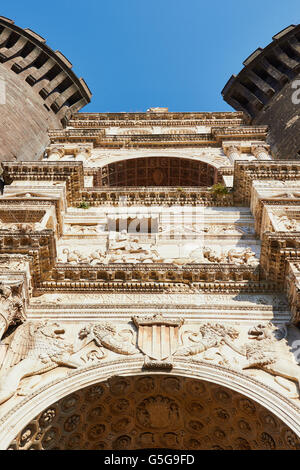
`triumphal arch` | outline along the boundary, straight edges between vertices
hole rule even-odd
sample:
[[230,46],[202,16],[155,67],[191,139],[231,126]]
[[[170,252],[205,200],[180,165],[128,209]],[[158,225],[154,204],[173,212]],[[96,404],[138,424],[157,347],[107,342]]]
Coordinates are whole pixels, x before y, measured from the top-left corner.
[[[271,450],[300,448],[300,286],[300,159],[293,149],[278,155],[271,123],[256,122],[257,115],[274,100],[298,73],[295,64],[300,57],[299,27],[292,27],[276,36],[269,47],[247,60],[241,76],[231,79],[222,94],[237,108],[237,112],[193,113],[169,112],[167,108],[152,108],[142,113],[88,113],[78,112],[92,97],[86,84],[73,73],[69,62],[60,52],[49,49],[44,39],[30,30],[18,28],[11,20],[0,18],[0,71],[6,79],[6,99],[0,119],[2,143],[0,148],[3,193],[0,197],[0,449],[86,449],[130,450],[135,449],[208,449]],[[26,94],[26,105],[16,106]],[[268,62],[271,47],[274,61]],[[292,148],[300,133],[295,132]]]

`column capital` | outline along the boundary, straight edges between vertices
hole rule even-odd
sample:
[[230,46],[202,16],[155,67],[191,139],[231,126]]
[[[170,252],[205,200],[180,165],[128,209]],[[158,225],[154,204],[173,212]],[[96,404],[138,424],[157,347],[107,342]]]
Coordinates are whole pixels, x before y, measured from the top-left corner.
[[63,146],[53,146],[48,149],[48,160],[49,160],[53,161],[58,160],[64,156],[65,152],[65,151]]
[[270,148],[269,145],[261,143],[257,143],[259,144],[253,144],[251,148],[251,153],[259,160],[271,160],[272,158],[270,154],[269,153]]
[[227,142],[222,145],[224,153],[228,156],[232,154],[233,153],[237,153],[241,154],[242,152],[242,148],[240,144],[239,143],[231,142],[233,143]]
[[241,160],[242,148],[241,144],[238,142],[224,142],[222,146],[223,150],[225,154],[229,159],[233,166],[236,160]]
[[91,154],[92,146],[88,144],[89,145],[84,145],[78,145],[74,150],[74,155],[76,160],[79,161],[85,161]]

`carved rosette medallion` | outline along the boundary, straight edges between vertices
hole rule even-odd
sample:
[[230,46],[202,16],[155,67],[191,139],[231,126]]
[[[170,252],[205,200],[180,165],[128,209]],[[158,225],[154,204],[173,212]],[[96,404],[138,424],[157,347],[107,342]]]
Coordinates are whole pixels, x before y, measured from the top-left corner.
[[171,369],[173,365],[172,357],[179,347],[179,328],[183,325],[184,319],[167,319],[159,315],[156,315],[152,317],[133,317],[132,319],[138,330],[138,348],[146,355],[145,360],[144,367],[150,369]]

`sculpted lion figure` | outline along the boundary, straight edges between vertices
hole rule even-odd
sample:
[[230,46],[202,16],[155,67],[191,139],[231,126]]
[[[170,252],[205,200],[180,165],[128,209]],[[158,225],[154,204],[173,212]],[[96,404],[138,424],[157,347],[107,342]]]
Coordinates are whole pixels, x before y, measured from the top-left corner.
[[233,328],[224,325],[207,323],[200,326],[198,332],[186,331],[181,335],[181,341],[182,345],[175,354],[181,356],[193,356],[204,352],[211,348],[219,348],[224,344],[240,355],[244,357],[242,364],[240,366],[242,370],[253,369],[260,369],[274,376],[277,383],[288,390],[291,391],[283,379],[287,379],[297,383],[300,389],[300,368],[293,356],[286,339],[287,335],[287,327],[278,328],[270,322],[266,324],[259,324],[251,328],[248,332],[248,341],[240,346],[234,342],[239,336],[239,332]]
[[9,346],[8,354],[10,361],[10,368],[4,369],[0,375],[0,404],[6,401],[15,394],[22,379],[29,376],[39,375],[61,366],[76,368],[82,365],[70,356],[76,352],[93,340],[93,335],[88,335],[74,344],[67,343],[64,337],[65,330],[57,323],[46,322],[29,322],[22,325],[16,330]]
[[254,252],[250,248],[242,249],[232,249],[228,251],[222,252],[216,250],[210,247],[198,247],[191,252],[189,256],[189,263],[208,263],[226,263],[238,265],[242,265],[255,266],[258,261]]
[[239,332],[234,328],[216,323],[215,324],[207,323],[200,326],[198,332],[186,331],[181,335],[181,341],[182,345],[175,354],[181,356],[192,356],[203,352],[211,348],[216,348],[224,344],[235,350],[237,349],[232,342],[239,337]]
[[300,388],[300,369],[293,356],[286,341],[286,332],[283,333],[282,330],[278,330],[272,323],[260,324],[249,330],[248,334],[251,341],[245,345],[245,354],[249,363],[243,369],[257,368],[261,369],[277,377],[281,377],[295,381]]
[[[124,329],[118,333],[113,324],[105,322],[92,324],[85,327],[80,330],[78,336],[72,343],[68,343],[64,338],[65,330],[60,324],[48,321],[40,322],[35,322],[31,321],[20,326],[15,332],[9,344],[9,347],[5,361],[6,365],[0,373],[0,404],[6,401],[14,395],[17,391],[21,380],[26,377],[37,376],[61,366],[72,368],[76,368],[84,366],[80,360],[72,356],[93,341],[100,348],[98,352],[102,352],[102,348],[110,350],[118,354],[127,355],[133,355],[139,353],[135,344],[136,340],[134,332],[129,329]],[[104,353],[101,355],[93,355],[100,358],[105,357]],[[90,351],[89,356],[93,353],[97,353],[97,351]]]

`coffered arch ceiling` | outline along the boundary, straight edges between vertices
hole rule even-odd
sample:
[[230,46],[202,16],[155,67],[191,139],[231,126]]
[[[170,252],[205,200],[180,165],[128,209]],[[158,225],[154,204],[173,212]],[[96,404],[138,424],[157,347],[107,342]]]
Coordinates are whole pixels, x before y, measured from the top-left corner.
[[199,379],[163,374],[148,374],[126,377],[113,377],[103,382],[97,383],[73,392],[49,406],[27,425],[23,429],[10,445],[8,449],[31,450],[55,450],[80,449],[99,450],[103,449],[118,450],[148,449],[153,448],[201,450],[259,450],[300,449],[300,440],[292,430],[270,411],[248,397],[226,387]]
[[144,158],[129,159],[108,164],[99,169],[94,178],[94,185],[100,187],[121,187],[125,186],[130,187],[150,186],[187,187],[209,187],[222,180],[218,173],[218,169],[207,163],[186,158],[170,157],[146,157]]

